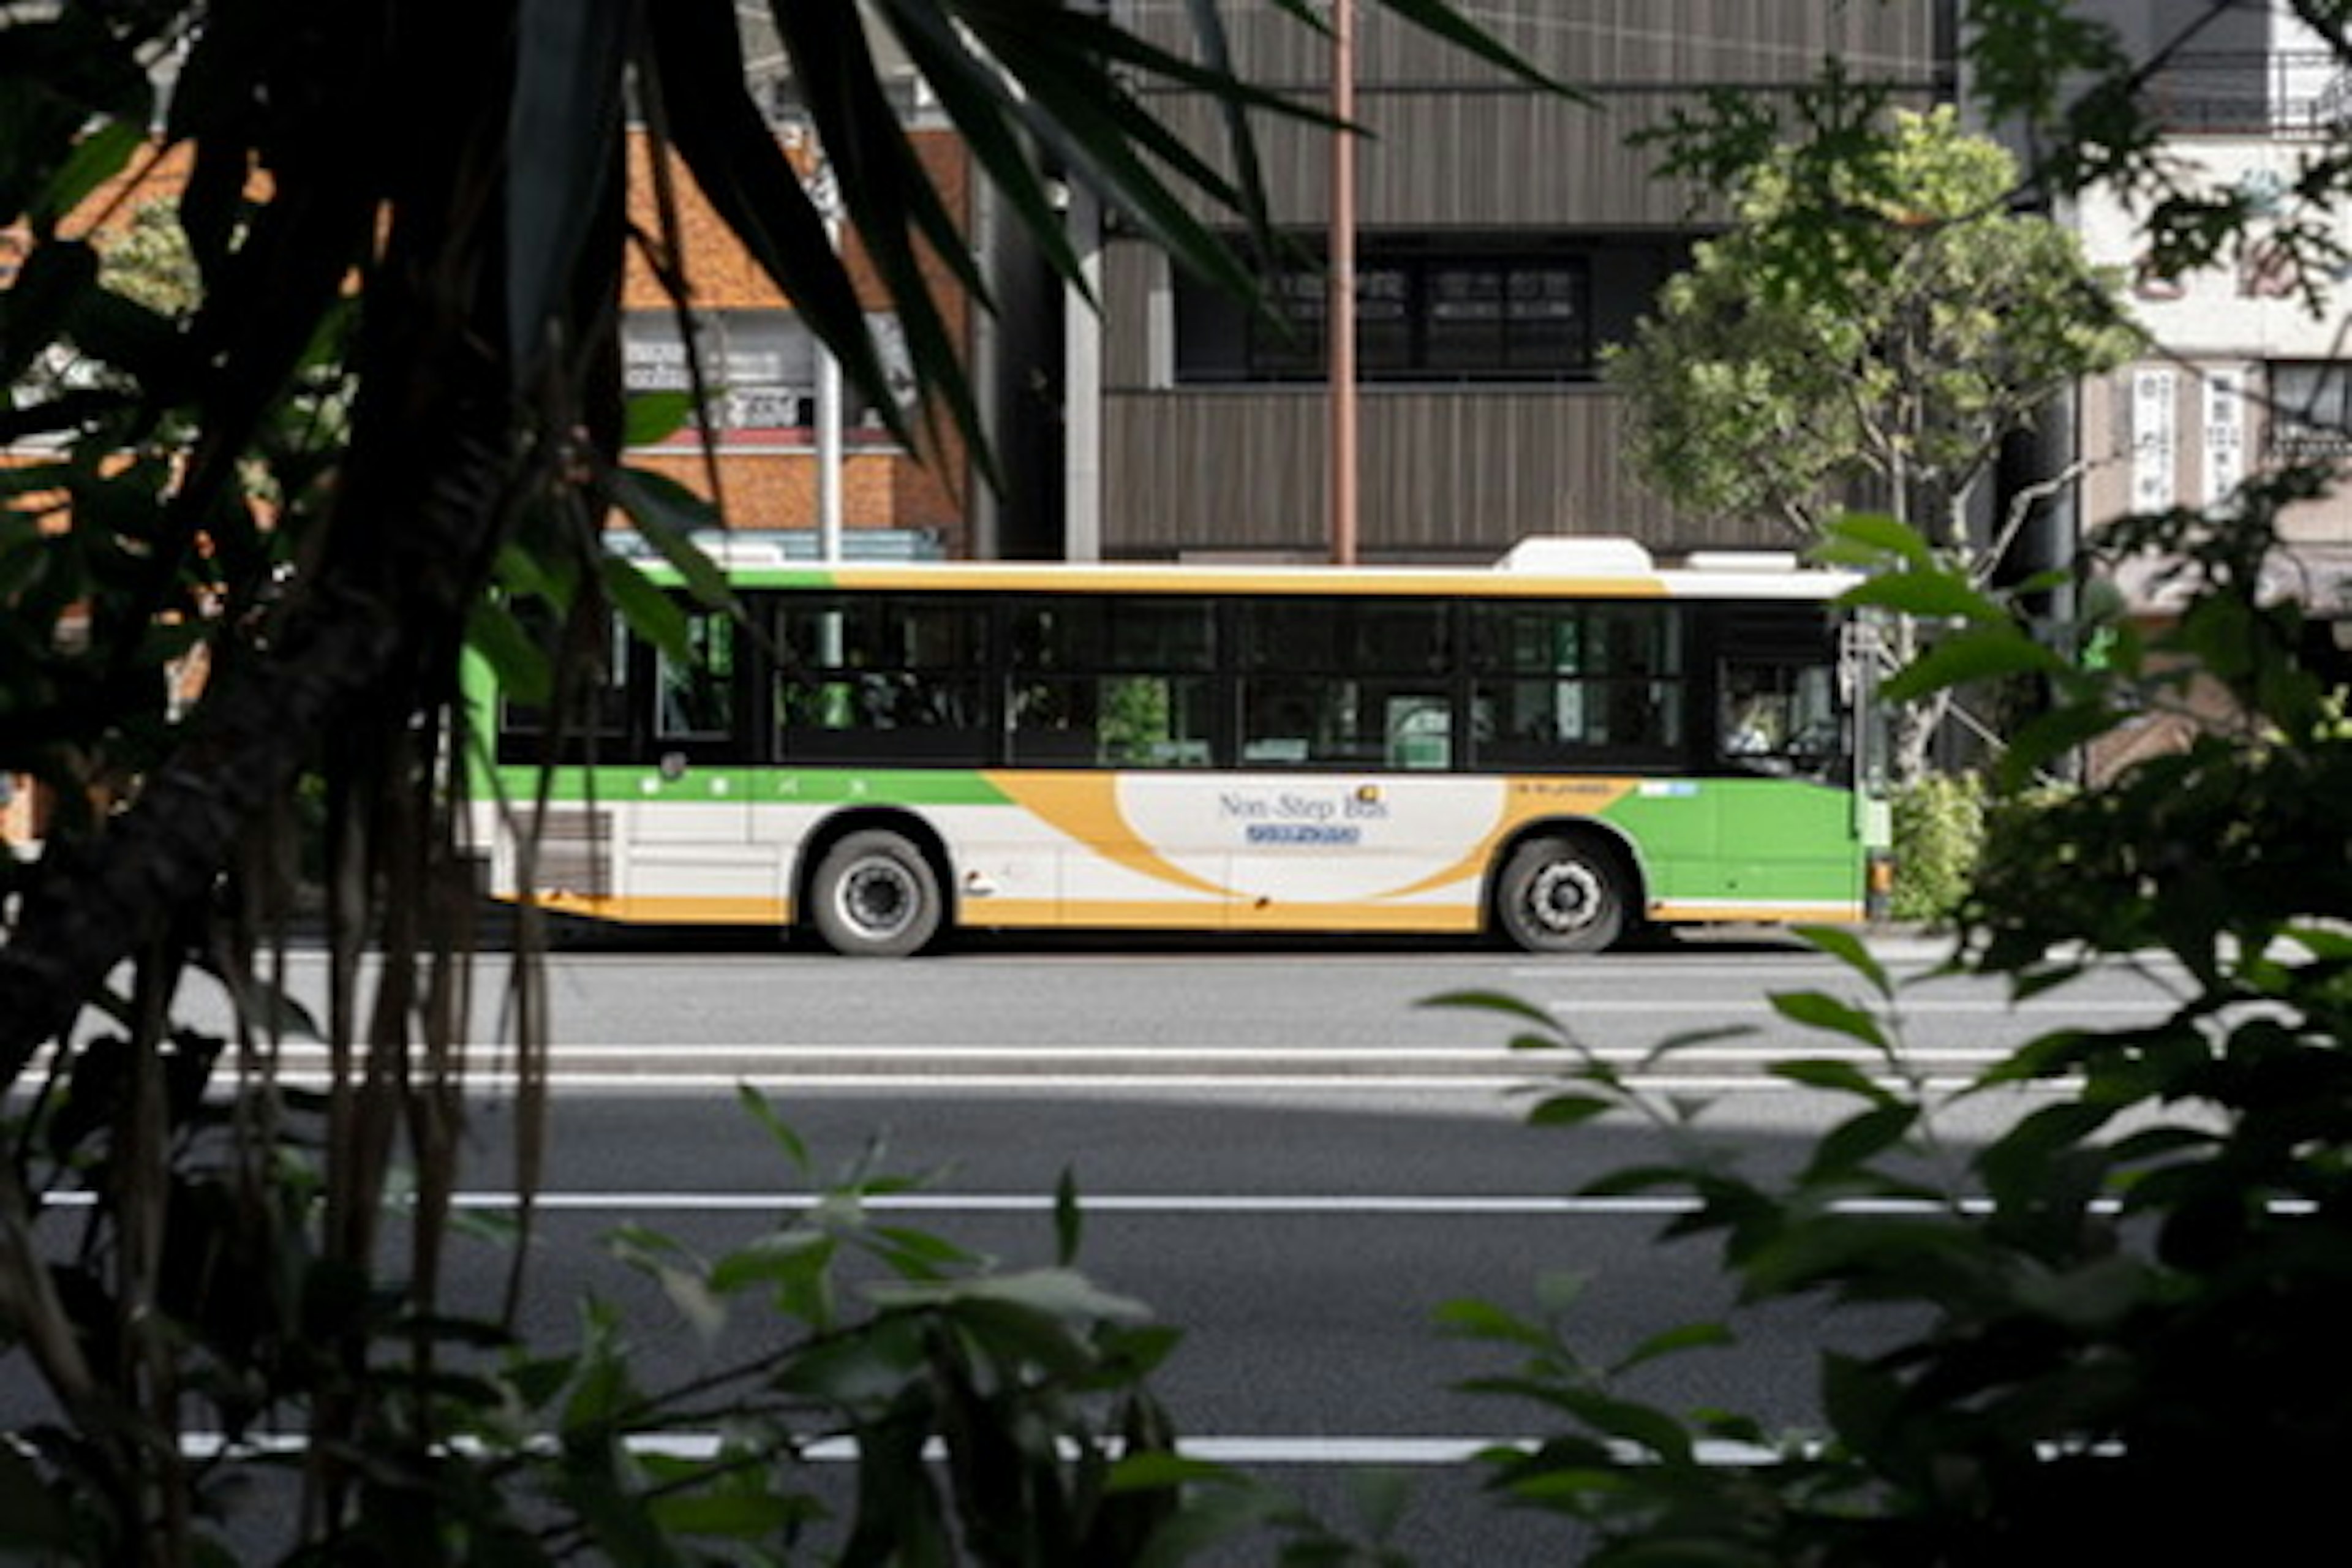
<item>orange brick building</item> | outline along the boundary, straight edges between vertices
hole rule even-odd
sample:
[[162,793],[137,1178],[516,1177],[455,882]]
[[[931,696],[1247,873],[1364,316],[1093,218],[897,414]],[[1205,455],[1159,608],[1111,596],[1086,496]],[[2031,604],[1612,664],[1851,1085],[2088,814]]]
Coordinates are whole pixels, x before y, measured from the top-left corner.
[[[681,169],[676,184],[681,255],[710,405],[712,452],[692,426],[660,446],[632,450],[626,462],[659,471],[706,496],[715,468],[722,515],[730,530],[778,538],[793,554],[816,554],[819,487],[815,345],[791,306],[737,244]],[[845,388],[842,472],[842,551],[846,558],[951,558],[973,555],[990,544],[974,521],[990,502],[964,443],[945,425],[910,408],[908,424],[936,444],[918,453],[902,445]],[[676,307],[642,256],[633,255],[624,290],[624,377],[633,389],[684,389],[688,381]],[[188,170],[184,155],[135,163],[132,173],[92,195],[87,222],[66,230],[104,243],[144,205],[175,198]],[[970,233],[976,210],[969,158],[950,132],[917,127],[908,132],[950,215]],[[854,232],[844,232],[843,253],[888,365],[904,365],[896,322]],[[26,846],[40,837],[39,799],[23,780],[0,775],[0,845]],[[943,264],[926,269],[950,330],[970,356],[975,350],[977,311]],[[643,231],[658,232],[658,210],[646,142],[638,136],[628,155],[632,216]],[[0,285],[11,279],[25,252],[25,236],[0,231]],[[778,136],[796,166],[811,169],[814,154],[785,126]],[[38,460],[40,452],[0,452],[0,466]]]
[[[786,299],[767,280],[681,171],[676,183],[679,247],[709,391],[720,501],[730,528],[814,537],[817,521],[816,347]],[[918,454],[897,442],[851,392],[846,395],[843,472],[845,553],[953,556],[973,554],[975,479],[964,444],[940,426],[933,447]],[[633,390],[686,389],[688,380],[675,307],[642,255],[632,255],[625,289],[624,372]],[[184,156],[137,164],[129,193],[120,180],[91,196],[89,232],[102,244],[143,205],[174,198],[187,172]],[[968,157],[951,132],[918,128],[909,136],[950,214],[970,230],[974,197]],[[904,364],[895,321],[854,232],[844,232],[843,253],[888,363]],[[665,472],[701,494],[709,489],[700,433],[690,428],[667,443],[630,453],[631,463]],[[658,231],[658,208],[645,140],[635,136],[628,157],[632,216],[646,233]],[[971,352],[975,311],[945,266],[933,263],[927,272],[952,334]],[[0,235],[0,282],[12,273],[24,246],[21,235]],[[778,135],[796,166],[812,168],[814,153],[787,126]],[[909,421],[919,431],[933,428],[916,410]]]
[[[785,300],[686,181],[677,198],[680,247],[697,321],[705,384],[716,393],[710,406],[720,500],[730,529],[782,532],[802,548],[813,542],[819,516],[816,404],[817,347]],[[851,391],[846,393],[842,482],[845,554],[971,555],[974,481],[964,444],[942,431],[939,447],[919,456],[899,446]],[[625,293],[625,376],[633,390],[688,390],[687,360],[672,302],[642,257],[633,257]],[[909,136],[948,208],[970,230],[973,199],[968,158],[950,133],[916,130]],[[854,232],[844,231],[843,254],[893,371],[904,366],[894,320]],[[636,450],[630,459],[708,493],[701,437],[689,429],[659,447]],[[950,329],[970,352],[974,309],[941,264],[928,272]],[[656,211],[644,142],[631,148],[632,210],[647,228]],[[788,154],[806,172],[814,153],[788,128],[782,134]]]

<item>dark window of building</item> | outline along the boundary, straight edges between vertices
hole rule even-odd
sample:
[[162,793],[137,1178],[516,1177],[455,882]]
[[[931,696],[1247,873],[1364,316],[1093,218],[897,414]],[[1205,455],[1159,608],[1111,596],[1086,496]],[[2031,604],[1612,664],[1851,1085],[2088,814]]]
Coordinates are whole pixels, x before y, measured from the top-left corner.
[[2336,459],[2352,455],[2352,362],[2273,362],[2269,367],[2268,447],[2273,455],[2291,461]]
[[[1491,247],[1449,250],[1368,243],[1359,256],[1356,303],[1359,375],[1372,382],[1559,381],[1586,379],[1593,374],[1597,351],[1592,328],[1592,259],[1577,247],[1496,241]],[[1286,267],[1268,280],[1264,313],[1203,285],[1180,281],[1177,293],[1177,378],[1183,383],[1270,382],[1319,379],[1327,369],[1327,280],[1318,261]]]

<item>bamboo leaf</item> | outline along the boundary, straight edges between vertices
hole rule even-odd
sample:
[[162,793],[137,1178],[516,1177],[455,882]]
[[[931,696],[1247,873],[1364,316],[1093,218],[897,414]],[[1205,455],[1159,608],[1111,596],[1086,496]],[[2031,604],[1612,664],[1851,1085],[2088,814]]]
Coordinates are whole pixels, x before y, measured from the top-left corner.
[[737,601],[724,572],[695,541],[695,532],[716,522],[716,516],[709,504],[672,479],[650,470],[625,468],[613,472],[608,482],[614,500],[642,536],[678,574],[679,580],[698,603],[715,610],[732,610]]
[[1889,973],[1874,954],[1864,938],[1847,927],[1809,925],[1794,928],[1794,934],[1818,951],[1837,959],[1867,981],[1881,997],[1892,999],[1895,988]]
[[31,215],[37,223],[53,224],[72,212],[104,183],[121,174],[137,153],[150,143],[144,119],[124,118],[106,121],[80,139],[43,192],[40,201]]
[[766,1095],[750,1084],[739,1084],[737,1091],[738,1104],[758,1122],[786,1156],[797,1173],[805,1176],[813,1166],[805,1142],[776,1110]]
[[1537,1103],[1528,1115],[1528,1124],[1532,1127],[1570,1127],[1578,1126],[1623,1108],[1620,1101],[1596,1094],[1581,1093],[1565,1093],[1548,1096]]
[[1971,629],[1940,640],[1884,683],[1880,693],[1888,701],[1909,701],[1951,687],[2018,676],[2063,674],[2070,667],[2056,653],[2009,625]]
[[1818,1089],[1852,1094],[1881,1105],[1892,1102],[1894,1095],[1851,1061],[1833,1058],[1808,1058],[1775,1061],[1769,1069],[1772,1076]]
[[1879,607],[1926,619],[1957,618],[1986,624],[2007,623],[2007,612],[1957,574],[1940,570],[1917,569],[1873,576],[1843,595],[1840,603],[1853,607]]
[[1918,531],[1886,514],[1852,511],[1841,516],[1825,530],[1823,543],[1815,550],[1816,557],[1829,563],[1854,565],[1881,565],[1891,556],[1916,572],[1932,571],[1935,560],[1927,541]]
[[621,101],[633,0],[519,0],[514,86],[507,142],[510,175],[503,182],[509,241],[505,247],[509,353],[526,367],[549,345],[545,335],[571,290],[572,276],[595,218],[612,202],[621,166]]
[[1727,1325],[1721,1322],[1706,1321],[1678,1326],[1649,1336],[1615,1363],[1612,1373],[1623,1373],[1649,1362],[1697,1350],[1728,1348],[1738,1342]]
[[607,593],[633,632],[651,643],[677,663],[690,663],[694,657],[686,612],[634,563],[618,555],[605,554],[598,559],[598,572]]
[[623,444],[631,447],[651,446],[679,433],[692,421],[696,407],[692,393],[682,391],[630,394],[624,410]]
[[1878,1019],[1864,1010],[1822,992],[1776,993],[1768,999],[1776,1013],[1792,1022],[1810,1027],[1845,1036],[1874,1047],[1879,1054],[1892,1056],[1893,1046]]
[[[957,286],[986,310],[991,296],[968,242],[911,147],[886,95],[862,25],[843,21],[843,8],[778,3],[769,8],[784,44],[845,214],[897,312],[913,360],[959,429],[973,438],[975,455],[993,483],[1002,484],[969,376],[962,368],[963,344],[949,326],[934,293],[931,268],[944,265]],[[861,308],[843,274],[838,280],[842,298],[804,300],[787,279],[779,279],[851,374],[908,444],[916,444],[871,345]],[[803,212],[814,222],[814,210],[760,121],[739,94],[729,94],[725,151],[732,167],[712,171],[680,142],[700,181],[757,179],[768,191],[789,184],[794,231]],[[703,30],[723,32],[734,58],[732,9],[713,5]],[[822,263],[802,268],[821,277],[842,272],[827,244]],[[673,12],[703,12],[674,3],[656,9],[658,33]],[[690,79],[677,83],[682,91],[700,90]]]
[[552,699],[552,673],[547,654],[524,628],[509,605],[501,600],[487,598],[478,603],[467,618],[467,647],[484,660],[495,676],[499,691],[516,701],[541,707]]
[[1420,1000],[1416,1005],[1432,1008],[1453,1008],[1490,1012],[1532,1024],[1554,1034],[1561,1032],[1560,1024],[1552,1014],[1512,994],[1489,991],[1461,991],[1435,994]]
[[[740,46],[731,8],[705,0],[671,0],[649,8],[652,71],[658,89],[659,127],[691,171],[702,194],[756,262],[780,288],[901,441],[914,440],[865,323],[863,307],[819,213],[773,135],[738,85],[744,78]],[[918,353],[917,362],[928,374],[960,378],[954,355],[937,364]],[[887,279],[895,293],[904,279],[895,271]]]
[[1491,1302],[1477,1299],[1458,1299],[1442,1303],[1433,1315],[1441,1330],[1454,1336],[1520,1345],[1546,1352],[1555,1348],[1551,1333],[1541,1325],[1528,1321]]
[[1807,1181],[1831,1181],[1852,1172],[1900,1142],[1919,1123],[1920,1108],[1879,1091],[1876,1106],[1843,1121],[1818,1140],[1807,1169]]

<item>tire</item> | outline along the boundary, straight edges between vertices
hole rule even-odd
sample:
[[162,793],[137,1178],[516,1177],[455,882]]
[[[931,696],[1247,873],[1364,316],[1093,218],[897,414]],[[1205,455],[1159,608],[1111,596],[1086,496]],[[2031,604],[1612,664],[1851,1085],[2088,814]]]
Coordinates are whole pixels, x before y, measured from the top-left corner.
[[1531,952],[1565,953],[1597,952],[1614,945],[1627,930],[1632,895],[1631,879],[1618,856],[1592,839],[1577,836],[1533,839],[1512,852],[1496,884],[1495,911],[1500,930],[1517,946]]
[[851,832],[824,853],[811,882],[812,920],[821,939],[839,955],[857,957],[899,957],[918,952],[933,940],[943,923],[945,910],[936,872],[920,849],[898,834],[882,829]]

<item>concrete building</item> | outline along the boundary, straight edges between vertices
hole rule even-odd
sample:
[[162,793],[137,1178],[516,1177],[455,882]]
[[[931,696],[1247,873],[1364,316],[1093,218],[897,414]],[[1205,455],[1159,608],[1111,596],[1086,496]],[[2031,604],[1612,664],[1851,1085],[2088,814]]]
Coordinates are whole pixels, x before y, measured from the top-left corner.
[[[2153,340],[2147,356],[2083,388],[2080,429],[2086,530],[2130,512],[2222,505],[2243,478],[2273,462],[2352,458],[2352,293],[2344,276],[2307,277],[2281,248],[2258,242],[2219,266],[2169,279],[2148,268],[2143,219],[2106,192],[2084,201],[2076,217],[2093,258],[2131,276],[2134,311]],[[2352,125],[2352,81],[2334,52],[2294,17],[2283,0],[2231,9],[2201,28],[2153,79],[2149,98],[2168,129],[2168,152],[2204,190],[2262,196],[2286,192],[2306,161],[2329,153]],[[2274,592],[2302,600],[2314,618],[2315,654],[2352,677],[2352,493],[2341,492],[2295,510],[2284,521],[2287,546],[2271,563]],[[2209,7],[2176,0],[2106,0],[2103,7],[2144,54]],[[2167,606],[2155,563],[2123,573],[2123,586],[2139,610],[2158,614]],[[2352,220],[2338,234],[2352,247]]]
[[[1618,458],[1622,400],[1597,380],[1601,351],[1623,337],[1722,212],[1712,193],[1654,176],[1659,151],[1629,141],[1718,90],[1770,98],[1816,79],[1826,58],[1914,106],[1949,98],[1956,84],[1957,6],[1947,0],[1853,5],[1832,0],[1475,0],[1463,8],[1541,69],[1588,95],[1584,103],[1546,93],[1405,26],[1376,5],[1357,8],[1355,117],[1365,128],[1357,180],[1360,560],[1486,562],[1528,534],[1631,533],[1664,554],[1709,546],[1785,546],[1777,524],[1683,517],[1635,486]],[[1103,314],[1073,313],[1063,551],[1078,558],[1324,558],[1328,552],[1321,268],[1333,205],[1328,133],[1259,118],[1271,206],[1296,250],[1268,279],[1286,335],[1172,269],[1164,256],[1110,223],[1100,231]],[[1328,103],[1334,70],[1329,39],[1269,5],[1234,15],[1237,68],[1307,104]],[[1168,42],[1182,37],[1185,7],[1160,0],[1108,0],[1122,23]],[[1208,104],[1170,92],[1150,105],[1206,146],[1215,128]]]

